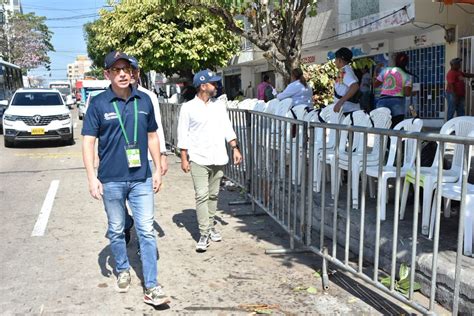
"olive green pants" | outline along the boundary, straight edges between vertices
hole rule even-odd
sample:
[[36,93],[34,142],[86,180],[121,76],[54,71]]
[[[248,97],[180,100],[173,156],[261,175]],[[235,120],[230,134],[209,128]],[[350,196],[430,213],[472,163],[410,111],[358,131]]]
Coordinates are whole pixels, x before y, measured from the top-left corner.
[[217,208],[218,192],[219,194],[220,182],[224,173],[224,166],[218,166],[214,165],[206,166],[191,162],[191,173],[195,190],[196,210],[199,229],[201,235],[207,235],[214,224],[214,218]]

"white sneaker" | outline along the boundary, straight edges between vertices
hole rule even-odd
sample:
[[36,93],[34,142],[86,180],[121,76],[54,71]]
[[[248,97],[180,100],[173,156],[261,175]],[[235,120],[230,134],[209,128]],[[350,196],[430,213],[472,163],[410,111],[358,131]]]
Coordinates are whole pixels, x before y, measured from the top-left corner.
[[207,235],[201,235],[201,236],[196,246],[196,251],[201,252],[205,252],[207,249],[210,243],[209,240],[209,236]]
[[215,227],[214,227],[210,229],[210,233],[209,236],[212,242],[218,242],[222,241],[222,237],[220,233],[217,231]]
[[170,303],[171,302],[169,298],[165,294],[161,286],[157,285],[159,286],[153,287],[155,288],[146,289],[144,295],[144,302],[152,305],[157,306]]
[[117,278],[116,289],[119,293],[124,293],[128,292],[130,286],[131,280],[131,276],[129,270],[125,270],[127,271],[120,272]]

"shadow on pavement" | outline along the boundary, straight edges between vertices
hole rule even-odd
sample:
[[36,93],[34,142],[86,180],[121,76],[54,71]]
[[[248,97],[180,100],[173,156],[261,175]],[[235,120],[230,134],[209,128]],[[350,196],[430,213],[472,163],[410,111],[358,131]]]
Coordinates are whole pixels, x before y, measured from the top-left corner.
[[196,210],[194,209],[186,209],[179,213],[174,215],[172,219],[176,226],[180,228],[185,228],[193,239],[197,242],[199,239],[200,235],[197,223],[196,216]]
[[[266,241],[271,243],[277,249],[284,248],[289,249],[289,235],[269,216],[260,217],[262,211],[258,210],[256,216],[252,216],[252,205],[229,205],[229,202],[236,200],[239,194],[233,191],[221,190],[219,196],[218,210],[228,215],[236,217],[242,225],[239,230],[246,233],[251,234],[256,242]],[[406,315],[411,314],[395,303],[378,294],[364,285],[342,273],[336,273],[331,276],[330,280],[334,289],[334,284],[372,307],[384,315]],[[311,268],[316,271],[320,270],[322,266],[322,258],[314,253],[294,253],[296,254],[278,255],[272,255],[272,257],[278,260],[280,264],[289,268],[293,267],[295,263],[303,264]],[[337,295],[337,290],[333,291],[331,288],[328,293]],[[299,244],[294,246],[298,248]],[[321,279],[316,282],[322,282]]]
[[375,309],[383,315],[415,315],[414,313],[410,313],[398,305],[388,300],[384,297],[378,294],[372,290],[356,281],[351,278],[343,273],[336,272],[330,276],[330,282],[332,282],[344,290],[363,301]]

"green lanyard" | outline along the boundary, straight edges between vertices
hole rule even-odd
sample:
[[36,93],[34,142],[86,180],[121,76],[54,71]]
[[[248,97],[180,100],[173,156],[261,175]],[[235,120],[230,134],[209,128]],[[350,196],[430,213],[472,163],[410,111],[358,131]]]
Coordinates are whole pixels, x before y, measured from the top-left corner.
[[[134,102],[134,143],[137,143],[138,120],[138,109],[137,100],[135,97]],[[118,109],[117,103],[114,101],[113,103],[115,111],[117,115],[122,131],[126,141],[127,145],[129,144],[129,140],[125,129],[121,115]]]

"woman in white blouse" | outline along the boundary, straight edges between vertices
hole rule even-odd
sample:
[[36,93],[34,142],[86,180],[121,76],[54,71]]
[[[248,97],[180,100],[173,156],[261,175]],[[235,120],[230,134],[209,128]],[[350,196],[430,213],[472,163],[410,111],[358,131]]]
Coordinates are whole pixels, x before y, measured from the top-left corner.
[[292,70],[291,75],[291,82],[285,89],[285,90],[277,95],[277,100],[282,100],[288,98],[292,98],[292,107],[299,105],[305,105],[307,110],[313,110],[313,102],[312,98],[313,94],[312,88],[308,85],[301,69],[297,68]]

